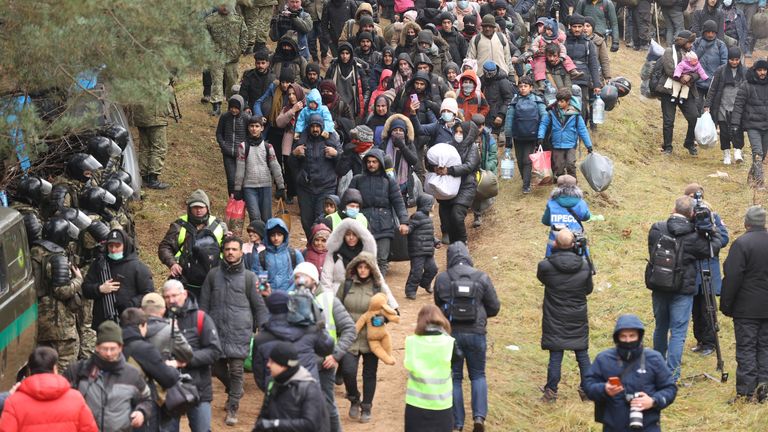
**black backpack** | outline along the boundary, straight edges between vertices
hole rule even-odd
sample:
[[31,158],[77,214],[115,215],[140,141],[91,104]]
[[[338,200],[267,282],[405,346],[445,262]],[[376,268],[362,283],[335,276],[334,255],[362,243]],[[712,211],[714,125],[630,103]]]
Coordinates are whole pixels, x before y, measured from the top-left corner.
[[[263,250],[258,253],[258,258],[261,270],[266,271],[268,270],[267,266],[266,255],[266,250]],[[289,248],[291,262],[292,268],[295,268],[297,264],[297,258],[296,253],[300,253],[297,249]]]
[[451,280],[450,287],[450,297],[448,302],[444,306],[446,316],[451,323],[455,322],[462,323],[474,323],[478,314],[478,294],[481,289],[481,285],[476,279],[475,275],[481,274],[479,271],[470,275],[462,275],[456,280]]
[[533,97],[517,97],[512,103],[515,107],[514,119],[515,129],[514,138],[525,139],[536,139],[538,135],[539,124],[541,120],[539,112],[538,102]]
[[184,222],[183,223],[187,231],[187,235],[193,236],[192,246],[184,252],[183,266],[183,273],[186,283],[195,286],[201,286],[210,270],[218,266],[221,260],[221,247],[212,229],[215,229],[217,222],[212,226],[203,229],[198,232],[191,224]]
[[683,252],[682,237],[675,237],[670,234],[666,226],[666,222],[658,222],[654,225],[662,234],[651,251],[646,269],[645,276],[646,287],[653,291],[668,292],[672,293],[679,292],[682,288],[683,268],[682,270]]

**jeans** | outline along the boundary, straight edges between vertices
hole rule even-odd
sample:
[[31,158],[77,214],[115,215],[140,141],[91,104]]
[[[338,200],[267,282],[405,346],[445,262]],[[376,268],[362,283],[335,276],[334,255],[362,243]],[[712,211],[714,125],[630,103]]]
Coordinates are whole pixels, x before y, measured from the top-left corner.
[[523,188],[530,188],[532,173],[532,163],[530,156],[535,150],[536,140],[532,139],[528,140],[522,139],[514,139],[514,147],[515,155],[523,184]]
[[[550,351],[549,362],[547,372],[547,381],[545,387],[557,392],[559,383],[561,379],[561,366],[564,355],[564,351]],[[590,365],[590,360],[588,350],[577,350],[579,351],[574,351],[579,368],[580,376],[581,379],[580,386],[584,379],[585,375],[589,369]]]
[[324,369],[322,365],[318,365],[319,371],[320,386],[325,399],[327,409],[329,413],[330,421],[330,432],[340,432],[341,428],[338,409],[335,399],[334,393],[336,370],[336,368],[328,369]]
[[455,350],[452,362],[453,394],[453,408],[454,428],[460,429],[464,426],[465,416],[463,394],[462,388],[463,368],[466,361],[471,387],[471,402],[473,418],[477,417],[486,418],[488,409],[488,388],[485,374],[486,358],[486,335],[469,333],[455,333],[451,335],[455,338]]
[[[210,432],[211,418],[211,402],[200,402],[199,404],[187,410],[187,415],[190,432]],[[180,419],[175,417],[165,430],[169,432],[178,432],[180,427]]]
[[[362,404],[371,405],[375,394],[378,363],[378,357],[374,354],[372,352],[355,355],[346,352],[342,360],[341,366],[341,370],[348,400],[354,402],[362,402]],[[363,396],[362,401],[360,401],[360,394],[357,384],[357,373],[360,360],[362,356],[363,366],[362,376],[363,382]]]
[[439,214],[442,228],[447,229],[450,243],[454,243],[458,241],[467,242],[467,233],[465,225],[465,219],[468,211],[468,207],[460,204],[452,204],[448,202],[439,202]]
[[768,151],[768,130],[748,129],[747,133],[752,153],[752,166],[750,170],[750,177],[755,180],[755,185],[759,187],[763,185],[763,169],[762,164]]
[[694,295],[684,295],[658,292],[654,291],[652,295],[653,312],[656,324],[653,337],[653,349],[660,352],[666,359],[675,381],[680,378],[682,356],[686,338],[688,326],[692,312],[693,300]]
[[672,149],[672,142],[674,130],[675,119],[677,107],[679,107],[685,118],[688,124],[684,145],[687,148],[695,148],[694,137],[694,133],[695,125],[699,115],[696,103],[696,98],[690,96],[681,104],[671,101],[671,96],[664,93],[661,97],[661,105],[663,121],[663,149]]
[[232,358],[220,358],[214,363],[212,372],[214,376],[220,380],[225,387],[228,395],[226,405],[226,409],[236,412],[239,408],[239,402],[243,395],[244,359]]
[[674,38],[677,33],[685,29],[684,24],[684,17],[683,12],[677,5],[672,7],[662,7],[661,9],[666,25],[666,42],[667,46],[674,46]]
[[301,224],[307,239],[311,238],[311,233],[312,227],[315,222],[323,214],[324,201],[327,196],[336,193],[335,188],[330,188],[326,190],[315,193],[303,187],[297,188],[298,202],[300,210],[300,214]]
[[272,207],[271,186],[267,187],[249,188],[243,188],[243,198],[244,198],[250,222],[260,220],[266,223],[268,219],[272,218]]
[[737,395],[752,396],[759,385],[768,385],[768,320],[762,319],[753,319],[733,318],[736,343],[736,359],[737,363],[736,380]]
[[[389,259],[390,249],[392,238],[381,238],[376,240],[377,250],[377,264],[381,273],[382,277],[386,276],[389,266]],[[399,230],[399,227],[394,228]]]
[[419,286],[426,289],[430,288],[432,281],[438,272],[438,268],[433,255],[429,256],[410,256],[410,270],[405,287],[405,295],[415,295]]

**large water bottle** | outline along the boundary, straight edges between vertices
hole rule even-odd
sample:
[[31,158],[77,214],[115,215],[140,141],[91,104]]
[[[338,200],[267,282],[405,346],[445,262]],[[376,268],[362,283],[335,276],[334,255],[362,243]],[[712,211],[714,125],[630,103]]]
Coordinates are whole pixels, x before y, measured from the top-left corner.
[[513,158],[511,157],[511,153],[510,149],[506,149],[504,156],[501,163],[501,178],[507,180],[512,179],[514,172],[514,168],[515,162]]
[[544,100],[547,106],[554,104],[556,101],[556,95],[557,89],[548,81],[550,80],[545,80]]
[[595,124],[603,124],[605,120],[605,103],[598,94],[596,99],[593,103],[592,112],[592,122]]

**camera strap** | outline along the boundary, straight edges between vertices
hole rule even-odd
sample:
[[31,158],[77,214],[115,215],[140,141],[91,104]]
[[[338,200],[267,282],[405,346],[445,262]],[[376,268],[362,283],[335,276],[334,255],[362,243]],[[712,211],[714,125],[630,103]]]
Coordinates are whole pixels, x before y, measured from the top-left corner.
[[646,374],[645,364],[646,366],[645,347],[640,356],[637,360],[631,362],[625,366],[620,375],[621,382],[624,383],[627,376],[632,373],[634,367],[639,364],[639,369],[638,367],[637,372],[641,374]]
[[572,207],[566,207],[565,209],[575,218],[582,230],[582,233],[586,232],[585,231],[584,227],[580,218],[580,217],[577,216]]

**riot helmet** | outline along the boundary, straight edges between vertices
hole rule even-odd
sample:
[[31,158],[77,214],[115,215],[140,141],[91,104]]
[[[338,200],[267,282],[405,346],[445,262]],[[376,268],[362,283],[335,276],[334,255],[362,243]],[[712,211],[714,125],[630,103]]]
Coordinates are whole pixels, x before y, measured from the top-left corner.
[[619,95],[618,89],[613,85],[609,83],[602,87],[600,94],[601,99],[605,102],[605,110],[610,111],[614,109],[617,104]]
[[62,247],[66,248],[69,242],[77,240],[79,235],[79,229],[73,224],[67,220],[61,217],[52,217],[47,221],[43,227],[43,238],[52,242]]
[[74,224],[78,230],[83,230],[89,226],[92,221],[90,217],[80,210],[75,208],[64,207],[56,213],[56,217],[60,217]]
[[101,187],[92,187],[87,189],[80,195],[79,204],[82,209],[99,214],[103,212],[106,206],[111,206],[115,204],[117,200],[114,194],[113,194]]
[[15,199],[18,201],[24,202],[31,205],[40,205],[46,197],[50,196],[53,186],[47,181],[38,177],[26,176],[20,181],[16,190]]
[[88,139],[87,149],[89,154],[91,154],[102,166],[106,166],[110,159],[118,156],[122,153],[122,149],[111,139],[103,136],[95,136]]
[[43,229],[41,221],[35,213],[31,211],[22,212],[22,216],[27,236],[29,242],[42,239],[42,233]]
[[127,129],[120,125],[114,124],[110,124],[102,129],[101,135],[111,139],[123,150],[127,147],[130,138],[130,134]]
[[84,153],[75,153],[69,160],[66,167],[66,173],[71,178],[83,182],[87,182],[90,178],[93,171],[103,168],[103,165],[95,158],[91,155]]
[[109,226],[103,221],[93,221],[86,230],[96,241],[100,243],[106,241],[110,230]]

